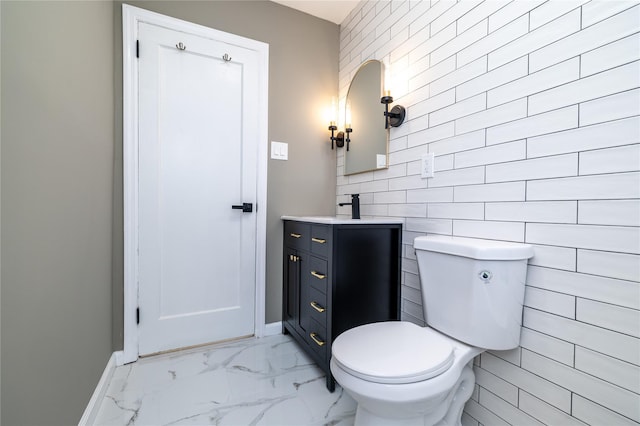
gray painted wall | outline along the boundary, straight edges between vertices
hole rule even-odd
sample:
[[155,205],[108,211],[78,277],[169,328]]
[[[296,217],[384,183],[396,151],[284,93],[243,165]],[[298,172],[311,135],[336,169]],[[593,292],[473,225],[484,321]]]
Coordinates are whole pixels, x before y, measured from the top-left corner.
[[[121,5],[120,1],[16,2],[1,1],[1,124],[2,152],[0,165],[2,282],[1,316],[2,334],[2,424],[73,424],[79,420],[111,352],[122,348],[123,323],[122,220],[122,150]],[[269,112],[269,139],[289,143],[289,162],[269,160],[267,220],[267,323],[281,320],[281,214],[331,214],[335,213],[336,153],[330,150],[323,112],[338,88],[339,29],[336,25],[267,1],[131,2],[143,8],[269,43],[270,47]]]
[[2,329],[2,425],[76,424],[111,354],[111,273],[113,140],[113,10],[111,2],[18,2],[2,1],[1,131],[2,135],[1,177]]

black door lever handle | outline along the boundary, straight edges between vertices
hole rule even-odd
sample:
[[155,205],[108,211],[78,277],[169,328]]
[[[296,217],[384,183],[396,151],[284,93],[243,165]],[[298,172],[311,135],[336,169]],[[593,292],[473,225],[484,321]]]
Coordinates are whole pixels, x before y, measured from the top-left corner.
[[244,212],[251,212],[253,211],[253,207],[252,203],[244,203],[241,205],[232,205],[232,209],[241,209],[243,213]]

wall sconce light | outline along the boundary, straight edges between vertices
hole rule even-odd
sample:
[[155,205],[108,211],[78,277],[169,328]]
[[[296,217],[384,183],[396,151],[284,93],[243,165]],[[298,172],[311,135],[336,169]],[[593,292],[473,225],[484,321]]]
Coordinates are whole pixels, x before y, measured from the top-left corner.
[[388,129],[390,127],[399,127],[404,121],[406,112],[404,107],[400,105],[395,105],[389,112],[389,104],[393,102],[393,98],[388,90],[386,90],[384,95],[381,99],[381,103],[385,104],[385,110],[384,114],[385,118],[385,129]]
[[[337,122],[337,117],[338,111],[336,99],[333,96],[330,110],[329,111],[330,123],[327,129],[331,131],[330,141],[331,139],[331,149],[334,149],[334,145],[338,148],[344,147],[346,141],[348,152],[349,148],[350,139],[349,135],[352,131],[351,126],[351,113],[350,104],[348,101],[345,108],[346,116],[346,127],[345,132],[341,131],[338,131]],[[346,131],[346,137],[344,136]]]

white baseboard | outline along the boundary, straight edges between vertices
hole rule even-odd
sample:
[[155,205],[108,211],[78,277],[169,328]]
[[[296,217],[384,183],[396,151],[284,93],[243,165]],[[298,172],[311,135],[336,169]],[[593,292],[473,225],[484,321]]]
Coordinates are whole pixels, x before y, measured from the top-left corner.
[[106,393],[112,376],[116,367],[116,362],[117,352],[114,352],[109,359],[101,377],[85,410],[79,422],[78,426],[89,426],[94,424],[102,401]]
[[117,366],[121,366],[125,364],[124,356],[124,352],[125,351],[122,350],[114,352],[115,358],[115,365]]
[[265,324],[264,332],[264,336],[270,336],[275,335],[282,334],[282,323],[280,320],[279,322],[275,322],[267,324]]

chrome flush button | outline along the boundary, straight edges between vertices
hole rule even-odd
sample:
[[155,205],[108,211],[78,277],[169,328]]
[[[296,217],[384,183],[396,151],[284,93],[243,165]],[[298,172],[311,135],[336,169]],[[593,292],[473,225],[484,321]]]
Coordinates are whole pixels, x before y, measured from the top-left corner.
[[491,271],[486,270],[482,270],[478,275],[478,276],[484,283],[488,283],[490,282],[492,278],[492,274]]

